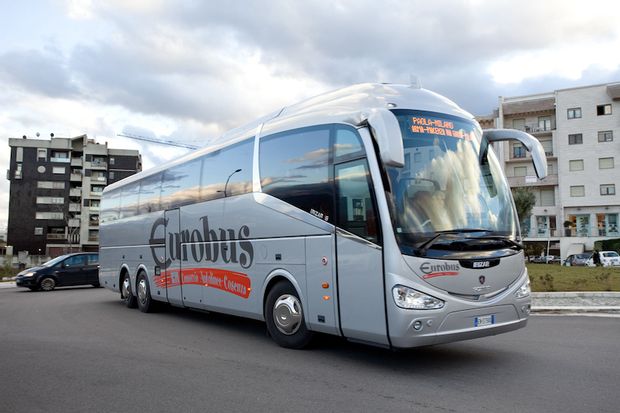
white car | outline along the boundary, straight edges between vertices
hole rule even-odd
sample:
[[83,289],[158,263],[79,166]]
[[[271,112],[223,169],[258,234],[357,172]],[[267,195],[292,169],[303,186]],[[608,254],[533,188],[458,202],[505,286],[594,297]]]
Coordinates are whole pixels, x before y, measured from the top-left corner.
[[[599,254],[602,266],[620,266],[620,255],[615,251],[600,251]],[[593,259],[593,256],[587,261],[586,265],[591,267],[595,266]]]

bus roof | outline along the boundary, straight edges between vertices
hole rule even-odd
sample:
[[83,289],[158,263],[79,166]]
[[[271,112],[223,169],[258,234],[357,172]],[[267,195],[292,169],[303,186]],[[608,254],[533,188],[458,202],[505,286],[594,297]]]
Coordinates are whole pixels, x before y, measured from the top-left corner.
[[331,123],[345,123],[357,126],[364,122],[369,110],[375,108],[393,108],[423,110],[448,114],[471,120],[475,120],[473,116],[445,97],[429,90],[410,85],[375,83],[362,83],[331,91],[302,101],[262,117],[238,128],[233,129],[210,141],[206,146],[174,160],[131,176],[106,187],[104,192],[106,192],[188,161],[254,136],[259,132],[258,128],[262,126],[260,133],[263,135],[275,133],[289,129],[313,125]]

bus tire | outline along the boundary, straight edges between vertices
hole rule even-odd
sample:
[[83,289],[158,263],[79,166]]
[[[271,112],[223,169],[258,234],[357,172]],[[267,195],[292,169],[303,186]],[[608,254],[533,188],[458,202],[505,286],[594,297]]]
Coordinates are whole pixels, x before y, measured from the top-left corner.
[[298,294],[293,286],[287,281],[280,281],[270,290],[266,300],[264,313],[268,331],[273,340],[279,345],[286,348],[300,349],[306,347],[310,342],[313,336],[312,332],[308,330],[304,320],[304,315],[301,303]]
[[124,272],[121,279],[120,288],[121,302],[128,308],[137,308],[137,299],[135,295],[133,295],[131,285],[131,281],[128,273]]
[[144,313],[149,313],[155,311],[156,304],[151,296],[149,283],[148,278],[144,272],[139,272],[136,283],[137,300],[137,304],[140,311]]

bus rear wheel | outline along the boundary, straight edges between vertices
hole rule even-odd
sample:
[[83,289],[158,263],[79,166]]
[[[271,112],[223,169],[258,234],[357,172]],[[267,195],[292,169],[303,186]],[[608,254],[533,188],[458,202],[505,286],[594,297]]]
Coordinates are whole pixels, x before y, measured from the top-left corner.
[[137,301],[138,307],[141,312],[147,313],[155,311],[156,307],[156,303],[154,301],[151,296],[149,284],[147,276],[144,272],[139,272],[137,279]]
[[304,319],[303,309],[297,293],[294,287],[288,282],[284,281],[280,281],[272,288],[267,297],[265,305],[265,317],[268,331],[270,335],[278,345],[287,348],[300,349],[306,347],[310,342],[314,334],[307,329]]
[[137,300],[136,296],[132,294],[131,283],[130,278],[128,273],[124,273],[121,280],[120,287],[121,301],[126,307],[131,308],[137,308]]

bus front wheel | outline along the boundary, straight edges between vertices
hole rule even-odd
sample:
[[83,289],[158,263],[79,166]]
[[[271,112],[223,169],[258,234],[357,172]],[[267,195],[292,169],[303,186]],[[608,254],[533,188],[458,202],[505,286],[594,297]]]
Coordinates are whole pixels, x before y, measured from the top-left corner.
[[267,297],[265,305],[265,316],[268,332],[277,344],[283,347],[298,349],[305,347],[309,344],[314,334],[307,329],[304,319],[303,309],[297,293],[294,287],[288,282],[284,281],[280,281],[272,288]]

